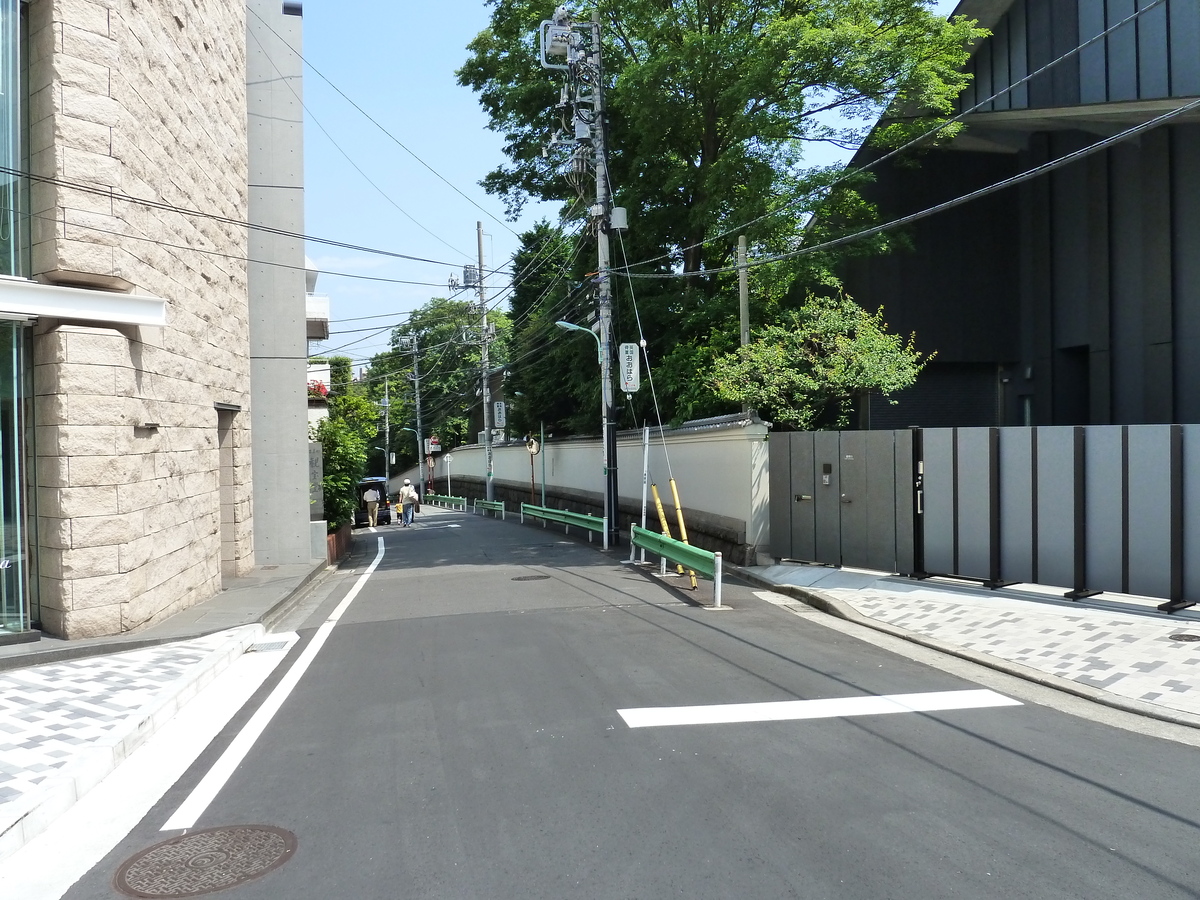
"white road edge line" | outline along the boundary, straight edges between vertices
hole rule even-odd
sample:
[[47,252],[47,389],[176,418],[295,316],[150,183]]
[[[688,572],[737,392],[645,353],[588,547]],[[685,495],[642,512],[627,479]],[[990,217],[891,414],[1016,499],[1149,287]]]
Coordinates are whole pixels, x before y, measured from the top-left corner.
[[782,721],[915,712],[925,712],[1023,705],[1022,702],[986,689],[872,696],[700,706],[623,709],[617,711],[629,728],[655,727],[700,724],[716,724]]
[[320,650],[342,615],[357,596],[384,556],[384,540],[379,536],[376,556],[351,589],[320,627],[312,640],[275,688],[181,805],[159,831],[166,831],[192,828],[241,762],[299,681]]

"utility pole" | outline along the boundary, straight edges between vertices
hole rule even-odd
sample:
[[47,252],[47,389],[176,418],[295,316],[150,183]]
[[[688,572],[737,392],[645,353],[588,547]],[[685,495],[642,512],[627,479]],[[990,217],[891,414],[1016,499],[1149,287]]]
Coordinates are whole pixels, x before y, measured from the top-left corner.
[[[422,423],[419,360],[419,335],[415,334],[401,336],[398,340],[398,347],[409,347],[413,355],[413,378],[416,422],[417,462],[419,471],[425,466],[425,455],[422,431]],[[417,480],[423,484],[426,478],[422,477]]]
[[[563,90],[559,108],[571,107],[573,112],[573,141],[557,134],[551,145],[574,145],[573,167],[586,159],[588,144],[595,159],[596,198],[590,212],[597,239],[597,291],[601,376],[602,432],[604,483],[604,513],[608,520],[608,547],[619,545],[619,504],[614,395],[612,380],[613,351],[612,294],[609,241],[610,230],[626,228],[625,209],[613,209],[607,162],[604,91],[599,11],[593,11],[590,24],[584,25],[573,22],[565,7],[559,6],[552,20],[543,21],[539,29],[540,55],[542,67],[567,71],[567,84]],[[552,57],[564,57],[565,63],[552,62]]]
[[481,350],[481,367],[485,460],[485,498],[489,501],[494,500],[490,381],[489,368],[489,346],[490,336],[488,328],[487,311],[484,277],[483,233],[482,222],[477,221],[478,272],[477,279],[479,306],[482,319]]
[[390,491],[390,406],[389,383],[389,376],[385,374],[385,396],[382,404],[385,417],[385,436],[384,451],[385,473],[385,491]]
[[[745,235],[740,235],[738,239],[738,246],[737,255],[739,296],[740,336],[740,346],[745,347],[749,345],[750,341],[747,253],[747,239]],[[749,414],[749,408],[748,404],[743,404],[743,414]]]

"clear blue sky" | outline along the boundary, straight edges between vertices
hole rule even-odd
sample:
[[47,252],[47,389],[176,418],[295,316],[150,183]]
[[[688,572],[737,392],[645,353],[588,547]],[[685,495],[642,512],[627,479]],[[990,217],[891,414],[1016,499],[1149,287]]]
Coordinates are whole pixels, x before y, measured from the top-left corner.
[[[316,291],[331,297],[331,340],[312,346],[314,353],[335,353],[363,361],[388,346],[388,329],[434,296],[447,296],[446,279],[476,257],[476,221],[483,221],[485,268],[506,262],[519,245],[516,235],[542,217],[555,219],[557,206],[533,207],[518,224],[505,222],[501,203],[484,192],[477,183],[503,160],[501,137],[486,129],[486,120],[474,94],[456,84],[454,72],[467,58],[466,44],[488,24],[489,8],[480,0],[447,0],[425,4],[384,0],[343,0],[335,3],[310,0],[304,6],[304,57],[311,67],[304,70],[307,234],[452,264],[448,266],[401,260],[310,244],[308,254],[321,270]],[[395,284],[334,276],[333,272],[425,283]],[[489,279],[489,297],[502,289],[506,279],[499,275]],[[956,3],[943,0],[936,5],[945,15]],[[350,104],[352,100],[378,123],[378,127]],[[553,12],[554,0],[546,0],[547,18]]]

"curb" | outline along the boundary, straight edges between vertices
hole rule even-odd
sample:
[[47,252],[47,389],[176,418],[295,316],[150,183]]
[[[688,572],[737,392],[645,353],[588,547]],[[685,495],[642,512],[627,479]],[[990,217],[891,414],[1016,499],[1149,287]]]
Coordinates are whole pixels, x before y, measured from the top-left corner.
[[1200,728],[1200,716],[1167,709],[1137,700],[1123,697],[1015,662],[965,648],[881,622],[864,615],[846,603],[814,589],[772,582],[743,567],[726,564],[725,572],[764,589],[785,594],[817,610],[864,627],[1034,683],[1125,712],[1189,728]]
[[[183,706],[227,668],[266,632],[262,623],[231,628],[229,638],[161,691],[145,705],[118,723],[108,737],[85,748],[79,755],[34,792],[0,808],[0,861],[9,856],[48,827],[143,744]],[[121,647],[122,651],[144,647]]]
[[[135,634],[92,639],[91,643],[82,642],[68,646],[48,648],[10,657],[0,656],[0,672],[29,667],[124,652],[199,638],[230,629],[218,628],[199,628],[165,636],[139,637]],[[282,598],[256,620],[269,631],[309,592],[340,567],[335,563],[315,566],[288,595]]]

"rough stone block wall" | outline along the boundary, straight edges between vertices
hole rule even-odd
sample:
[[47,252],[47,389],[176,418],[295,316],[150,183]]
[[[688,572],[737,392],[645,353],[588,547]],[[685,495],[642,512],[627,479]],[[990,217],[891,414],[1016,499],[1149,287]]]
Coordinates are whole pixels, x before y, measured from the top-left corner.
[[34,0],[30,5],[31,167],[56,182],[31,187],[33,275],[43,281],[155,295],[168,301],[166,328],[99,327],[86,323],[44,320],[35,328],[34,365],[42,624],[46,631],[73,638],[133,630],[201,601],[220,590],[222,570],[221,483],[217,404],[239,407],[231,422],[232,472],[226,466],[226,511],[233,510],[224,553],[227,574],[245,574],[253,566],[249,421],[249,351],[245,229],[211,217],[246,221],[248,206],[244,5],[217,0]]

